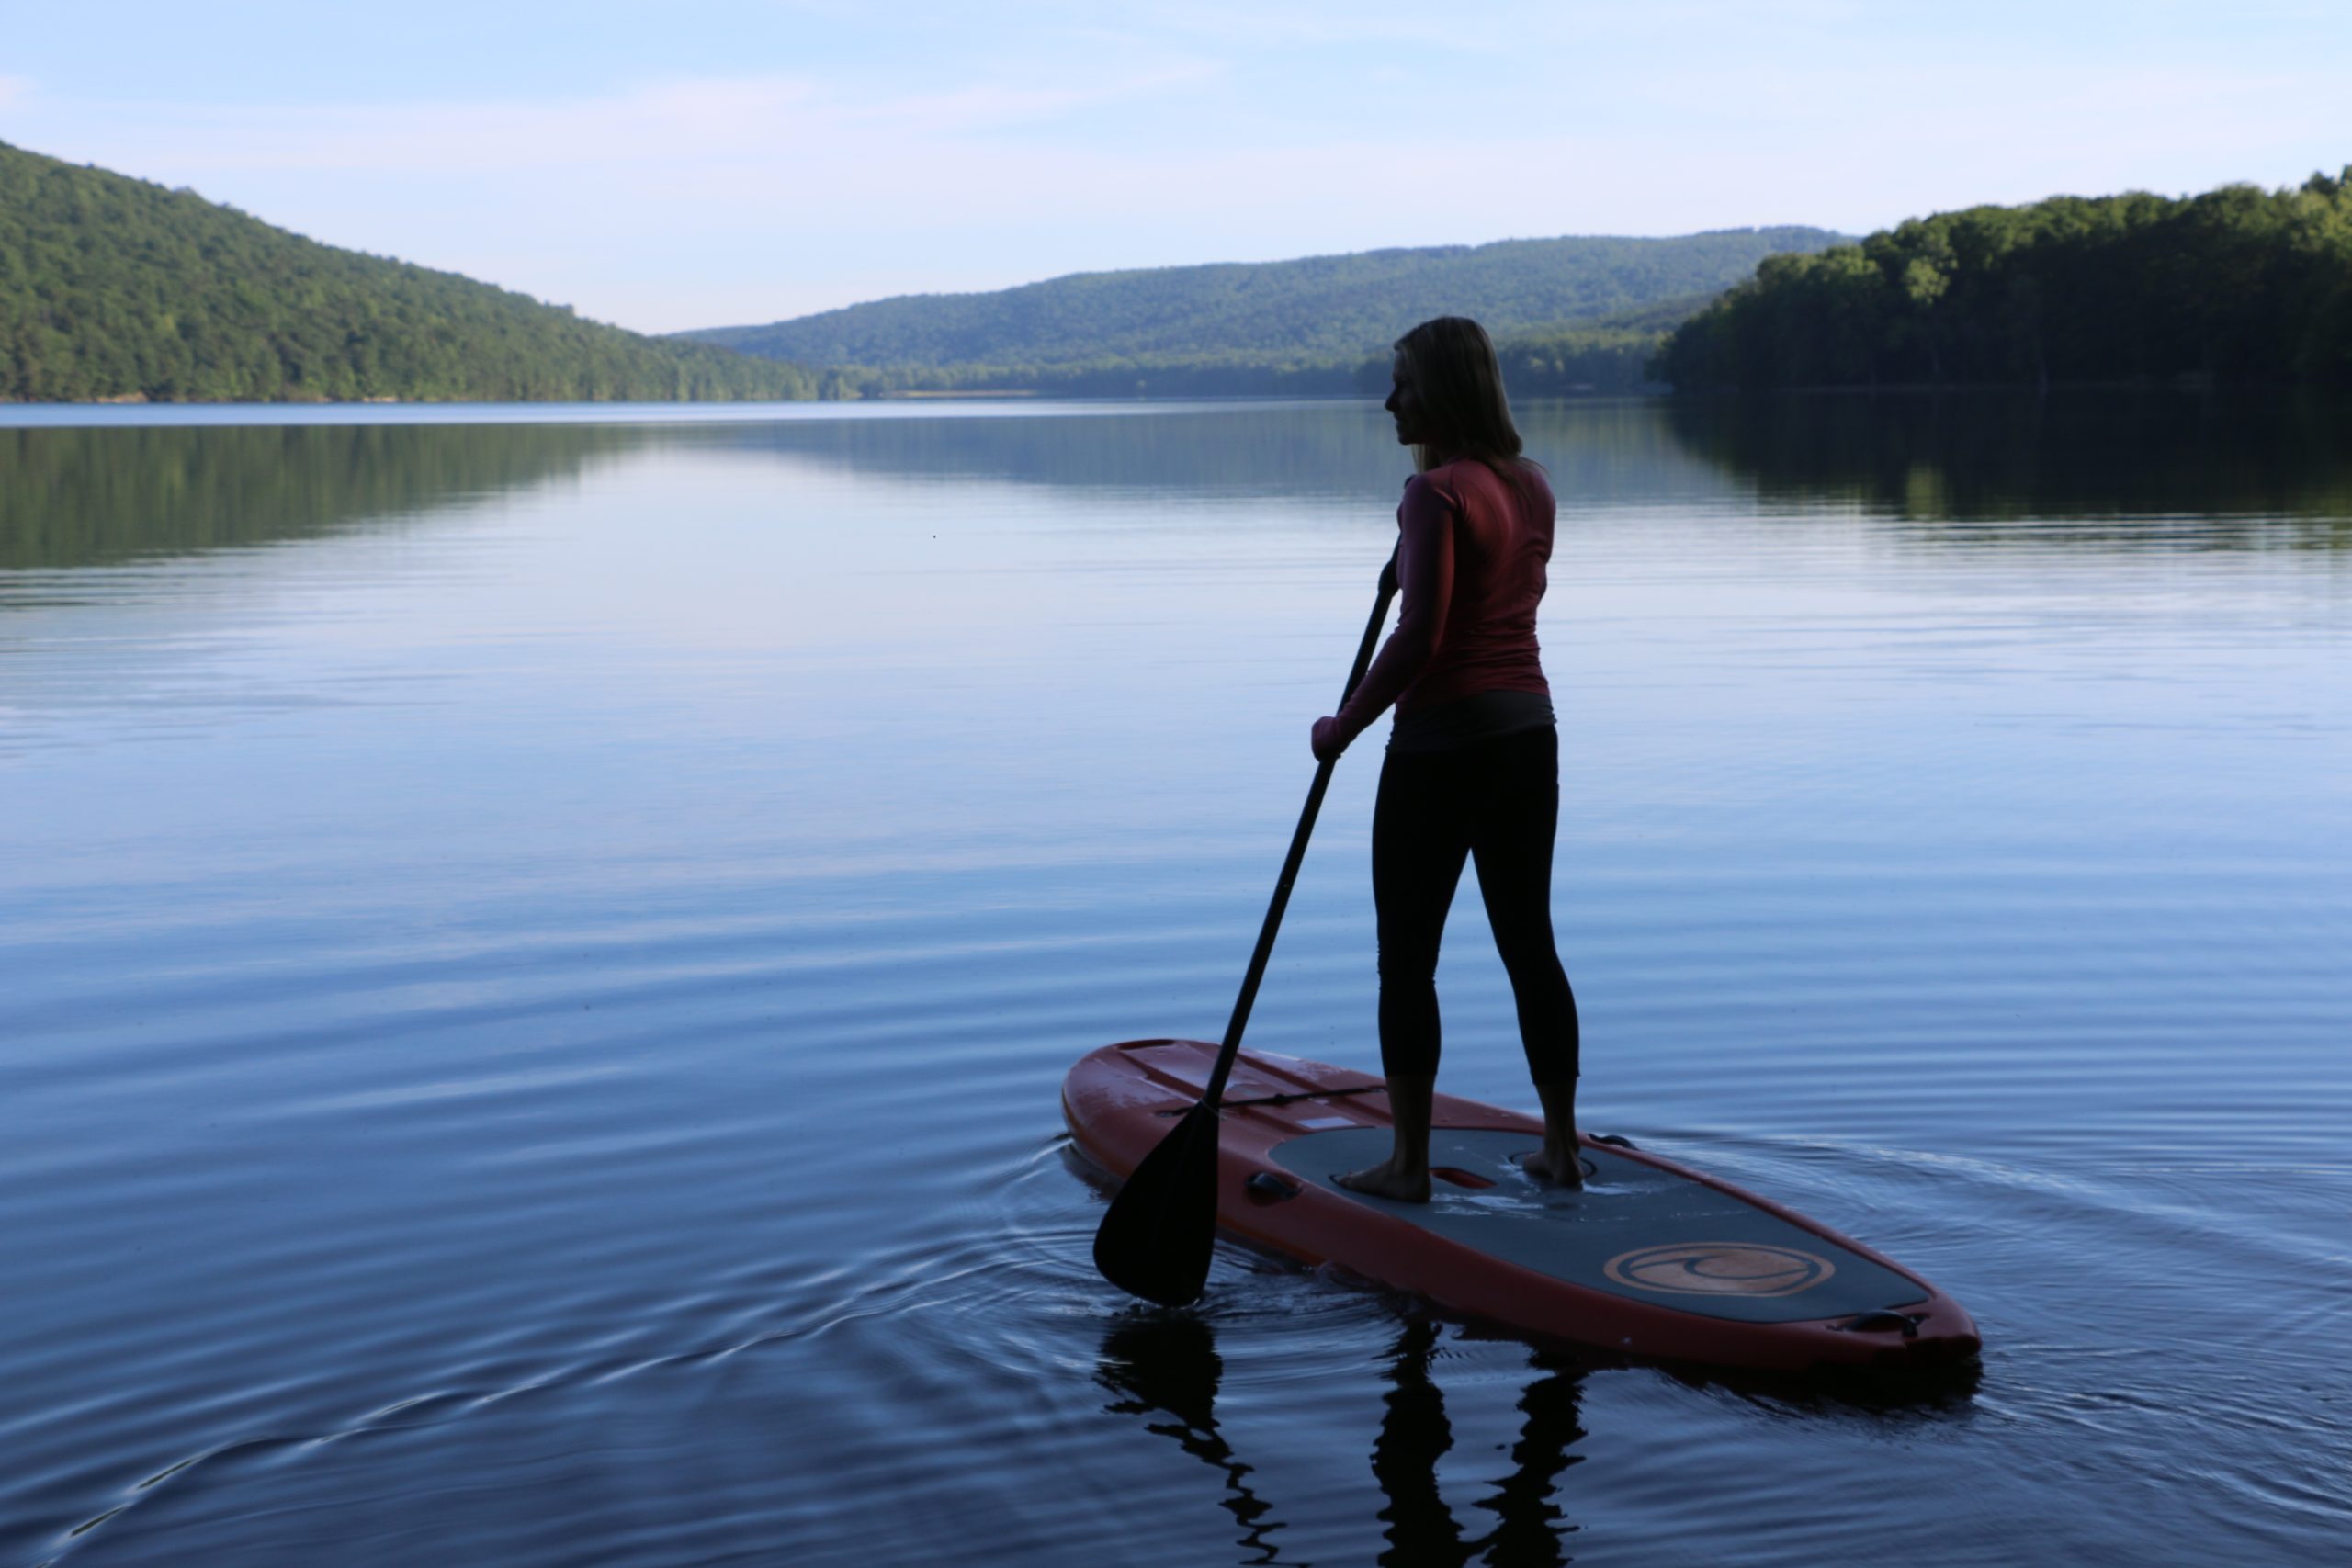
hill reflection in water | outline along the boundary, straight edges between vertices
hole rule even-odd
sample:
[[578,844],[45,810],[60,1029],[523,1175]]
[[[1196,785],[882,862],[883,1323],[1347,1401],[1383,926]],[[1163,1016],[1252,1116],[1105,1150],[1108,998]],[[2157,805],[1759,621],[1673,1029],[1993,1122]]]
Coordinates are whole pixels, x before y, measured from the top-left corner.
[[[1057,405],[1024,418],[974,407],[718,423],[382,423],[0,429],[0,570],[59,570],[294,540],[563,479],[637,453],[681,447],[771,457],[880,476],[1229,500],[1259,496],[1360,513],[1389,502],[1408,468],[1384,413],[1369,401],[1272,404]],[[2322,397],[2108,392],[1772,396],[1769,398],[1532,401],[1518,411],[1529,453],[1544,464],[1564,503],[1580,507],[1707,505],[1747,500],[1802,507],[1843,504],[1897,522],[1972,525],[1939,536],[1980,546],[2003,539],[2336,549],[2352,546],[2352,404]]]

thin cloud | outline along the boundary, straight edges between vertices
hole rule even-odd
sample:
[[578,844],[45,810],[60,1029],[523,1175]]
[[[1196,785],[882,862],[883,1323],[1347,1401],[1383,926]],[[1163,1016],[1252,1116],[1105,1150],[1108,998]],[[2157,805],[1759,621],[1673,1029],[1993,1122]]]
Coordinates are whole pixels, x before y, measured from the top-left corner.
[[1213,69],[1196,61],[1178,61],[1121,76],[1049,86],[987,83],[944,91],[884,96],[858,94],[806,76],[771,75],[664,80],[594,97],[535,101],[241,106],[50,102],[44,118],[91,126],[101,159],[119,157],[127,173],[160,162],[182,172],[322,171],[478,177],[489,173],[699,164],[722,168],[808,155],[811,147],[829,146],[845,160],[860,155],[845,133],[954,140],[1046,124],[1078,110],[1125,103],[1204,80]]

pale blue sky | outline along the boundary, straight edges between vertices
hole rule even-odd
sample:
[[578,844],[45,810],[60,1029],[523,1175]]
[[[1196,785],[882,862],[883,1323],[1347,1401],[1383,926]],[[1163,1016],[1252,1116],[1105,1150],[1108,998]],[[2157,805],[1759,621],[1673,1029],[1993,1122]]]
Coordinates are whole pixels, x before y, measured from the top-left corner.
[[2237,179],[2275,186],[2352,162],[2352,4],[2018,0],[1622,0],[1611,5],[1203,0],[1196,4],[855,5],[836,0],[686,0],[671,6],[417,0],[396,6],[123,0],[85,6],[0,0],[0,141],[197,190],[314,238],[470,274],[645,331],[765,321],[895,293],[990,288],[1074,271],[1573,233],[1657,233],[1796,221],[1860,231],[1939,208],[2138,188],[2179,194]]

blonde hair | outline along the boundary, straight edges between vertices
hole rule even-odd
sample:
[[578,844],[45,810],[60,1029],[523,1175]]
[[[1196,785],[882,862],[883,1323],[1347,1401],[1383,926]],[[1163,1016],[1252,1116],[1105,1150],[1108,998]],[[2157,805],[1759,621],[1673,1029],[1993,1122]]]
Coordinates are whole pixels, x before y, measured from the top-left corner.
[[1522,471],[1522,442],[1510,413],[1498,356],[1488,334],[1474,319],[1442,315],[1422,322],[1396,340],[1392,347],[1412,368],[1430,439],[1415,447],[1416,468],[1424,472],[1441,461],[1466,457],[1481,461],[1516,487]]

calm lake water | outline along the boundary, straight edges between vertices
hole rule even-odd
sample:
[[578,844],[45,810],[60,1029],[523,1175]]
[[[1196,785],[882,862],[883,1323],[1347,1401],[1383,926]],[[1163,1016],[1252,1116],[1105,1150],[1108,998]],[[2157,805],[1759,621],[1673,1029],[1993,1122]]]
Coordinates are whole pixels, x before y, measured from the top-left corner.
[[[1525,423],[1565,503],[1544,633],[1565,732],[1557,923],[1586,1019],[1586,1122],[1713,1170],[1873,1243],[1955,1294],[1985,1336],[1979,1374],[1882,1396],[1589,1361],[1236,1250],[1196,1314],[1149,1314],[1097,1279],[1088,1251],[1102,1201],[1064,1148],[1059,1077],[1101,1043],[1220,1032],[1390,538],[1402,459],[1370,404],[615,411],[9,411],[0,457],[0,1564],[599,1564],[2301,1563],[2341,1559],[2352,1501],[2352,420],[2339,408],[2109,395],[2071,400],[1538,405]],[[1252,1044],[1366,1067],[1376,1064],[1367,853],[1373,737],[1343,761],[1250,1029]],[[1467,896],[1442,968],[1449,1090],[1531,1106],[1501,970]]]

